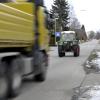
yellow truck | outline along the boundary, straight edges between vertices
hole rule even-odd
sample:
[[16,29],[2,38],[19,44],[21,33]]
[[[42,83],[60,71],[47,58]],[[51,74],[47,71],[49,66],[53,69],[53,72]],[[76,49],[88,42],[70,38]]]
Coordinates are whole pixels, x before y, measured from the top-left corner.
[[22,80],[23,78],[28,76],[31,75],[32,80],[40,81],[44,81],[46,78],[46,74],[48,66],[48,49],[49,37],[48,33],[49,33],[48,29],[48,25],[49,21],[47,16],[50,14],[46,13],[44,5],[42,0],[28,0],[30,1],[24,0],[8,0],[10,1],[4,0],[0,0],[0,100],[2,100],[8,97],[9,96],[16,96],[20,93],[20,89],[22,84]]

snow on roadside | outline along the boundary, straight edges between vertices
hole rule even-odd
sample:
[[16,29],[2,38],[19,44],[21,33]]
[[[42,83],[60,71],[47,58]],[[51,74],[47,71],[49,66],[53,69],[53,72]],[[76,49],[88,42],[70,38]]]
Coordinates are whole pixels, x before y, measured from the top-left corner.
[[88,86],[77,88],[75,89],[74,94],[72,98],[72,100],[100,100],[100,86],[98,85],[96,86]]
[[[92,85],[86,86],[82,86],[82,85],[74,89],[74,93],[71,100],[100,100],[100,85],[96,85],[90,86]],[[86,75],[90,74],[91,73],[95,73],[93,74],[97,73],[100,74],[100,50],[94,50],[91,55],[90,55],[88,59],[85,63],[84,65],[84,69],[86,73]]]
[[89,58],[88,59],[85,63],[84,66],[84,70],[87,71],[85,72],[89,74],[90,73],[97,73],[95,72],[100,73],[100,51],[93,51]]

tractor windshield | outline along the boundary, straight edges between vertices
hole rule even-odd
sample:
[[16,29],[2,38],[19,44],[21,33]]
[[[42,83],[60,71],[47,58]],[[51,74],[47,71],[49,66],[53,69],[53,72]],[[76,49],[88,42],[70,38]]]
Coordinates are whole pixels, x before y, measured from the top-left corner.
[[61,37],[61,40],[64,41],[73,41],[75,38],[75,34],[71,33],[66,33],[68,34],[64,33],[63,33]]

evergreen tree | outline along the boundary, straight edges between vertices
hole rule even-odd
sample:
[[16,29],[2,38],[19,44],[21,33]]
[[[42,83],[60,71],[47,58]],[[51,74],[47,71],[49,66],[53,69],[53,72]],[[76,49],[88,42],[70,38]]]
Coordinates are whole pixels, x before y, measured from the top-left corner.
[[81,29],[81,27],[80,23],[76,17],[75,17],[71,19],[72,21],[70,23],[70,30],[74,30],[73,31],[76,29]]
[[64,0],[54,0],[54,5],[53,3],[52,10],[51,11],[55,18],[57,18],[57,22],[58,28],[62,29],[61,28],[63,29],[61,30],[67,29],[69,29],[65,27],[68,27],[69,19],[69,6],[68,1]]

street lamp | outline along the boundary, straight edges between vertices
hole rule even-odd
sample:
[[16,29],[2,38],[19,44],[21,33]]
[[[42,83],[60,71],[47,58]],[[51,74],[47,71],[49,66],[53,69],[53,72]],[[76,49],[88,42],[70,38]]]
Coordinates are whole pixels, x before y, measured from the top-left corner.
[[54,15],[54,20],[55,24],[54,22],[55,25],[54,26],[55,38],[55,46],[56,44],[56,37],[57,25],[58,14],[56,12]]
[[55,18],[55,46],[57,44],[56,41],[56,37],[57,25],[57,19],[59,18]]
[[57,30],[57,19],[59,18],[55,18],[55,33]]

